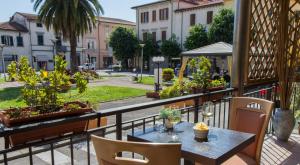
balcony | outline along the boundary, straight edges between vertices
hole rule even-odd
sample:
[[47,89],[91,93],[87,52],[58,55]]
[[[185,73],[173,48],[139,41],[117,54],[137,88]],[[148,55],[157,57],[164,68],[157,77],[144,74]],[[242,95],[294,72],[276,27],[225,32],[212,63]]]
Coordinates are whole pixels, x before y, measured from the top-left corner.
[[[115,108],[109,109],[75,118],[60,119],[49,122],[48,121],[11,128],[5,128],[0,131],[1,138],[5,137],[13,133],[40,128],[43,128],[69,122],[90,119],[100,118],[106,116],[109,122],[107,126],[94,128],[79,134],[68,134],[39,141],[12,147],[8,146],[7,142],[2,138],[1,141],[0,162],[6,164],[97,164],[97,162],[94,149],[90,141],[90,135],[95,134],[109,138],[122,140],[126,140],[126,135],[138,131],[145,131],[148,129],[164,122],[159,119],[157,112],[165,105],[182,101],[191,100],[198,100],[204,97],[222,93],[224,97],[217,100],[212,100],[214,104],[214,115],[209,125],[213,127],[228,128],[230,105],[232,94],[235,90],[229,89],[203,94],[197,94],[162,100]],[[295,132],[287,143],[277,141],[272,131],[272,123],[270,123],[264,143],[262,153],[261,164],[298,164],[300,160],[298,156],[300,148],[300,136]],[[181,109],[182,115],[182,120],[193,123],[204,120],[202,113],[202,105],[186,107]],[[258,90],[243,94],[246,96],[262,98],[272,100],[276,91],[274,86],[270,85]],[[146,116],[143,114],[151,114]]]

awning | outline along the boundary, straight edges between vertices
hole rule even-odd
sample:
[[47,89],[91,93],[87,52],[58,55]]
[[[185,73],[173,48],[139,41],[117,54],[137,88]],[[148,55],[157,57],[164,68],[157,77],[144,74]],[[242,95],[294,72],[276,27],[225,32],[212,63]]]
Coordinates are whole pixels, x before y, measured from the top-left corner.
[[52,57],[50,57],[46,55],[37,55],[36,57],[37,61],[47,61],[52,60]]
[[224,42],[219,42],[217,43],[216,43],[202,47],[188,51],[181,53],[181,56],[189,57],[202,56],[232,56],[232,45]]

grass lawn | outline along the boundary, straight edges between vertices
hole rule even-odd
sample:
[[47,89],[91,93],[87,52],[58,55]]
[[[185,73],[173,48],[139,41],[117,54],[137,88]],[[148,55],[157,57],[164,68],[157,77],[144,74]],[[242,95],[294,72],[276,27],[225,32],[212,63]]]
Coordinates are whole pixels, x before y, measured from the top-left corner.
[[[60,95],[67,101],[77,100],[84,101],[88,101],[92,103],[92,104],[106,101],[110,101],[123,99],[132,97],[143,96],[147,91],[147,90],[131,88],[124,87],[106,86],[101,86],[97,87],[89,87],[86,93],[78,95],[77,91],[75,90],[71,90],[71,92],[62,94]],[[24,102],[21,97],[21,88],[19,87],[17,88],[8,88],[0,89],[0,109],[5,109],[11,107],[22,107],[27,105]]]
[[1,77],[0,80],[0,84],[3,83],[5,83],[5,81],[3,77]]
[[144,84],[147,85],[154,85],[155,84],[154,81],[154,77],[152,76],[146,76],[142,78],[142,81],[139,76],[139,80],[138,83]]

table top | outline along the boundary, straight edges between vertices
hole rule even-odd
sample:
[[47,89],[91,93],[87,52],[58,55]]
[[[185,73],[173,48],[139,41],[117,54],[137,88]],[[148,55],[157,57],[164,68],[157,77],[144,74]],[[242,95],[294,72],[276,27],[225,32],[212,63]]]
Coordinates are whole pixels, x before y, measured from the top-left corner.
[[[202,164],[220,164],[225,161],[232,156],[239,152],[250,144],[255,141],[255,135],[253,134],[239,132],[226,129],[216,128],[210,128],[207,142],[200,142],[194,139],[194,132],[193,128],[194,124],[185,122],[182,122],[176,126],[176,133],[178,137],[177,142],[182,144],[182,157],[186,159],[198,162]],[[155,128],[151,128],[143,132],[135,132],[134,135],[128,135],[128,140],[131,141],[145,142],[166,143],[174,143],[174,138],[172,134],[155,130]]]

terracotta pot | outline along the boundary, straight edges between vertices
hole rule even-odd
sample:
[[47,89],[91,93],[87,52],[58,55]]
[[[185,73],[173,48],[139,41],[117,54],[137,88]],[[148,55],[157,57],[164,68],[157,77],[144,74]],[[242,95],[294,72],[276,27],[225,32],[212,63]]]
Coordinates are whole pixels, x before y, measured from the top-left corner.
[[[5,137],[6,143],[8,143],[12,146],[14,146],[27,143],[32,141],[36,141],[60,136],[67,133],[75,133],[73,134],[81,133],[89,129],[97,128],[98,118],[93,120],[87,120],[79,121],[68,123],[61,124],[49,127],[41,128],[24,132],[18,133],[13,134]],[[64,106],[71,104],[79,104],[82,108],[77,110],[71,111],[64,111],[54,112],[46,114],[42,114],[38,115],[19,118],[10,118],[8,114],[4,111],[0,112],[0,119],[3,124],[8,127],[22,125],[40,121],[43,120],[51,120],[63,117],[80,115],[93,112],[93,110],[83,103],[79,102],[68,102]],[[103,126],[107,125],[107,118],[101,118],[100,126]],[[31,110],[28,107],[23,109],[25,111]],[[8,144],[5,145],[8,146]]]
[[[33,116],[30,115],[30,112],[35,111],[36,111],[37,107],[32,107],[34,108],[28,107],[22,108],[22,113],[26,113],[29,115],[17,118],[12,118],[8,115],[8,111],[12,110],[14,109],[3,110],[5,111],[0,111],[0,122],[1,122],[7,127],[15,126],[23,124],[27,124],[33,122],[43,121],[46,120],[59,118],[68,116],[72,116],[81,115],[87,113],[94,111],[93,110],[85,104],[80,102],[76,102],[69,102],[64,104],[64,106],[67,106],[69,104],[77,104],[82,108],[74,111],[60,111],[48,113],[40,114]],[[61,109],[64,107],[60,107]]]
[[183,101],[170,104],[164,105],[165,108],[170,108],[174,107],[179,108],[183,108],[192,106],[196,105],[194,104],[194,100],[186,100],[188,101]]

